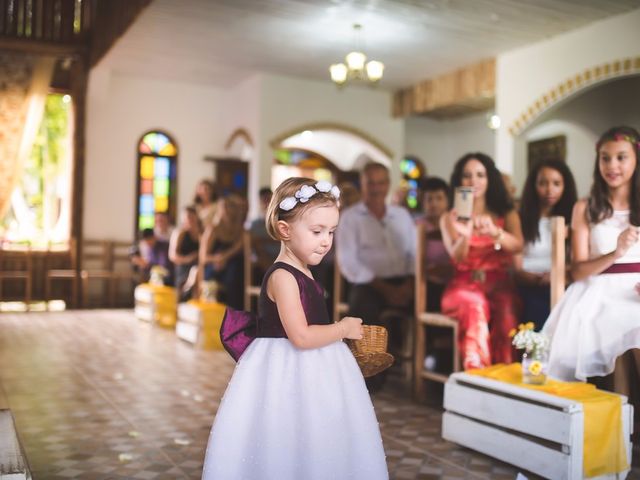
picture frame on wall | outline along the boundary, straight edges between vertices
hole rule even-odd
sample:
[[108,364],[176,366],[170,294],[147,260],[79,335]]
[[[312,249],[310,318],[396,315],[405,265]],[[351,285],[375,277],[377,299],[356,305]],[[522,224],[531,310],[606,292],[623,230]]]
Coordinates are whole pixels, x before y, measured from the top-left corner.
[[558,160],[566,163],[566,135],[560,135],[552,137],[529,142],[527,145],[527,172],[531,171],[538,163],[548,160]]

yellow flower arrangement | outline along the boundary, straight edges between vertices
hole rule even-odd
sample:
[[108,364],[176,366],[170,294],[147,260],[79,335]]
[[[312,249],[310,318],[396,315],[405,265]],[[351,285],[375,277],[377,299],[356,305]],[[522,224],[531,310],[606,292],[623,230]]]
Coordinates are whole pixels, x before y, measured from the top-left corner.
[[541,362],[536,360],[531,363],[528,368],[529,372],[533,375],[539,375],[542,371],[543,366]]

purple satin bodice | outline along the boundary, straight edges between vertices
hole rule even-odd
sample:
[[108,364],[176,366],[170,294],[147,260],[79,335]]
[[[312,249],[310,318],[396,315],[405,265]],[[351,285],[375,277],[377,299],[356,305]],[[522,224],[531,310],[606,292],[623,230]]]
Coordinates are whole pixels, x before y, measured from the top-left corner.
[[308,325],[325,325],[331,323],[325,300],[323,287],[317,282],[296,268],[284,262],[275,262],[267,271],[264,276],[259,301],[256,337],[288,338],[283,326],[275,303],[269,299],[267,292],[267,283],[270,276],[275,270],[281,268],[291,273],[297,281],[302,305]]

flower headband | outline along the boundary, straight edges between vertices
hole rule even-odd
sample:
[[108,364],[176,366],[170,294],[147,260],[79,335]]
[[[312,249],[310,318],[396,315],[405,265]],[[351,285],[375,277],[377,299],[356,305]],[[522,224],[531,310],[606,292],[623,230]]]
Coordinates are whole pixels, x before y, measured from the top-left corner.
[[285,211],[289,211],[294,208],[298,202],[305,203],[318,192],[329,193],[337,200],[340,198],[340,191],[338,187],[325,180],[321,180],[314,185],[303,185],[300,189],[295,192],[294,196],[287,197],[280,202],[279,208]]
[[[613,140],[618,141],[626,141],[630,143],[634,148],[640,149],[640,142],[631,136],[623,134],[618,133],[613,136]],[[596,146],[596,152],[599,152],[601,146],[605,143],[612,140],[610,139],[606,139],[599,142]]]

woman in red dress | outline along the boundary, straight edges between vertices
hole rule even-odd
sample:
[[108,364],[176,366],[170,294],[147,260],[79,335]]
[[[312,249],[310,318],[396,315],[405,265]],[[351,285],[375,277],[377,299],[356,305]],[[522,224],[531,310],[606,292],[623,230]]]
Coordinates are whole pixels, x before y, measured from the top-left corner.
[[442,296],[442,312],[459,321],[459,348],[465,369],[485,367],[494,363],[510,363],[512,359],[512,350],[509,332],[517,323],[517,297],[509,270],[513,263],[512,255],[522,250],[523,240],[519,218],[504,184],[500,173],[490,157],[481,153],[468,153],[456,163],[451,179],[451,188],[464,186],[473,188],[473,211],[470,220],[459,219],[455,208],[441,217],[441,225],[444,244],[455,266],[455,275]]

